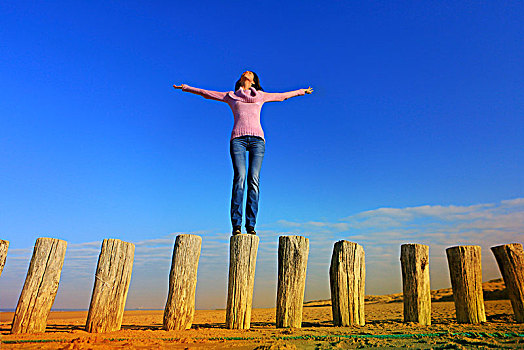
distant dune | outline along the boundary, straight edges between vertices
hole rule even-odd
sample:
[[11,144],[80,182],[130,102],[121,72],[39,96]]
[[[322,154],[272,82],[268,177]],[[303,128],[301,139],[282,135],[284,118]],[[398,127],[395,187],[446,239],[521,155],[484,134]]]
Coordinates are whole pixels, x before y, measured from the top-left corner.
[[[502,279],[495,279],[483,283],[483,294],[485,300],[504,300],[509,299],[504,283]],[[365,296],[365,304],[384,303],[390,303],[401,302],[403,301],[403,297],[402,293],[395,293],[397,294],[381,295],[369,295]],[[445,288],[447,289],[432,290],[431,293],[432,302],[436,302],[453,301],[452,288]],[[313,301],[304,302],[304,307],[331,306],[331,300],[315,300]]]

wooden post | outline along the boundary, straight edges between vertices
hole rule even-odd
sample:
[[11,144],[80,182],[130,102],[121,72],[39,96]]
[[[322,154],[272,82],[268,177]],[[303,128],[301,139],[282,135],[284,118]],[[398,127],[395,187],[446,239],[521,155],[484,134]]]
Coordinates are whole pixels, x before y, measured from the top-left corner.
[[457,321],[460,323],[480,323],[486,321],[482,285],[481,258],[481,246],[454,246],[446,249],[455,306]]
[[431,301],[430,286],[429,263],[429,246],[420,244],[403,244],[401,247],[401,262],[403,286],[403,304],[404,322],[417,322],[424,325],[431,325]]
[[309,240],[301,236],[281,236],[279,239],[278,262],[278,281],[277,294],[276,317],[276,328],[282,328],[287,327],[300,328],[302,323],[302,314],[307,264],[309,248]]
[[0,276],[1,276],[5,263],[7,255],[7,253],[9,245],[9,241],[5,240],[0,240]]
[[230,329],[250,329],[251,313],[256,261],[259,239],[257,235],[242,234],[231,236],[230,241],[230,258],[228,284],[228,295],[226,311],[226,327]]
[[24,285],[17,305],[12,324],[11,333],[34,333],[45,332],[48,316],[55,299],[58,288],[66,250],[67,242],[62,240],[50,238],[38,238],[35,244],[31,260]]
[[511,301],[516,321],[520,323],[524,323],[524,253],[522,244],[516,243],[509,244],[492,247],[490,248],[495,256]]
[[200,255],[202,239],[200,236],[188,234],[181,234],[176,237],[173,253],[169,281],[169,290],[163,318],[163,328],[166,330],[181,330],[190,329],[192,324],[195,308],[195,293],[196,289],[198,264]]
[[94,333],[109,332],[120,330],[130,281],[131,277],[134,254],[134,244],[122,241],[118,239],[104,239],[102,245],[97,267],[91,301],[86,324],[86,331]]
[[363,248],[359,244],[343,240],[335,243],[332,256],[330,268],[330,281],[333,322],[335,326],[365,325],[364,308],[365,286],[365,256]]

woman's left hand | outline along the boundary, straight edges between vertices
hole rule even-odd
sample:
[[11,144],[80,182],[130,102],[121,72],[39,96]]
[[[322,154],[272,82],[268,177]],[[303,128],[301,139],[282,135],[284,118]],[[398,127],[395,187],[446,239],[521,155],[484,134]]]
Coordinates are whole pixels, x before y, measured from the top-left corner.
[[305,89],[305,93],[310,94],[314,91],[313,90],[311,87],[307,87],[309,88]]

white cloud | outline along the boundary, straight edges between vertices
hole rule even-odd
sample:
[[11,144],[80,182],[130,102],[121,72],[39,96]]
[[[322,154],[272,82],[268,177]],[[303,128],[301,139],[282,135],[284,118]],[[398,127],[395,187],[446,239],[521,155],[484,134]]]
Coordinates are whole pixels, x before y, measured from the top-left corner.
[[501,205],[504,206],[516,207],[519,206],[524,207],[524,198],[516,198],[514,199],[501,201]]
[[160,238],[156,239],[152,239],[135,242],[132,243],[137,247],[155,246],[162,245],[173,245],[174,243],[174,239],[172,238]]
[[[449,286],[445,256],[445,249],[451,246],[469,244],[482,246],[485,278],[494,278],[499,276],[497,268],[489,250],[490,246],[522,241],[524,229],[524,198],[517,198],[496,203],[483,203],[468,205],[427,205],[399,208],[379,208],[349,215],[337,221],[323,221],[291,222],[283,220],[276,222],[273,226],[290,227],[298,234],[316,238],[323,237],[317,233],[323,233],[324,240],[310,240],[311,256],[326,257],[318,254],[331,248],[335,241],[343,239],[355,242],[363,245],[366,253],[366,263],[370,272],[367,278],[371,281],[379,276],[375,273],[399,264],[400,245],[406,243],[422,243],[430,246],[430,254],[434,263],[431,267],[437,279],[434,283],[438,286]],[[309,235],[314,227],[323,229],[315,231],[315,235]],[[373,282],[374,287],[379,288],[382,284]],[[388,292],[388,290],[379,290],[375,292]],[[440,257],[444,257],[443,264]]]
[[92,242],[76,243],[72,243],[67,245],[67,249],[71,249],[85,247],[96,247],[100,248],[102,243],[101,241],[94,241]]
[[467,206],[461,206],[451,205],[447,206],[437,205],[424,205],[415,207],[397,208],[380,208],[363,212],[347,217],[341,220],[348,221],[370,218],[388,218],[402,222],[409,221],[417,217],[430,217],[439,218],[443,220],[464,219],[470,219],[479,217],[488,213],[485,209],[495,207],[495,204],[489,203],[487,204],[479,204]]
[[31,254],[33,250],[29,248],[26,248],[22,249],[8,249],[9,256],[10,255],[14,254],[16,255],[21,254],[19,255],[24,255]]

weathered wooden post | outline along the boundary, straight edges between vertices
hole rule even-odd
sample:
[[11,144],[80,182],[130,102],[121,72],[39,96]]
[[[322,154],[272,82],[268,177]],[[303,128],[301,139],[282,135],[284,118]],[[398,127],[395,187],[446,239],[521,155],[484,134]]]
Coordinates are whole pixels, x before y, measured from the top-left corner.
[[300,328],[302,323],[302,316],[306,274],[308,254],[309,252],[309,240],[301,236],[279,236],[278,264],[278,279],[277,294],[276,317],[276,328],[288,328],[286,327]]
[[404,322],[417,322],[424,325],[431,325],[431,301],[430,286],[429,263],[429,246],[420,244],[403,244],[401,247],[401,263],[403,287],[403,306]]
[[496,259],[509,295],[516,321],[520,323],[524,323],[524,253],[522,244],[516,243],[509,244],[491,247],[491,249]]
[[7,255],[7,253],[9,245],[9,241],[5,240],[0,240],[0,276],[1,276],[5,263]]
[[91,301],[86,324],[86,331],[94,333],[117,331],[121,328],[122,321],[129,285],[131,277],[134,254],[134,244],[122,241],[118,239],[104,239],[102,245],[97,267]]
[[66,250],[67,242],[62,240],[50,238],[38,238],[35,244],[31,260],[24,285],[17,305],[12,324],[11,333],[34,333],[45,332],[48,316],[55,299],[57,293]]
[[192,324],[195,308],[195,293],[196,289],[198,264],[200,255],[202,239],[200,236],[188,234],[181,234],[176,237],[173,253],[169,281],[169,290],[163,318],[163,328],[166,330],[181,330],[190,329]]
[[460,323],[480,323],[486,321],[482,285],[481,256],[481,246],[454,246],[446,249],[455,306],[457,321]]
[[356,243],[343,240],[335,243],[333,250],[330,268],[330,282],[333,322],[335,326],[365,325],[364,309],[365,287],[365,254],[362,246]]
[[230,258],[228,284],[228,294],[226,310],[226,327],[230,329],[249,329],[250,325],[256,261],[259,239],[257,235],[243,234],[239,234],[230,237]]

